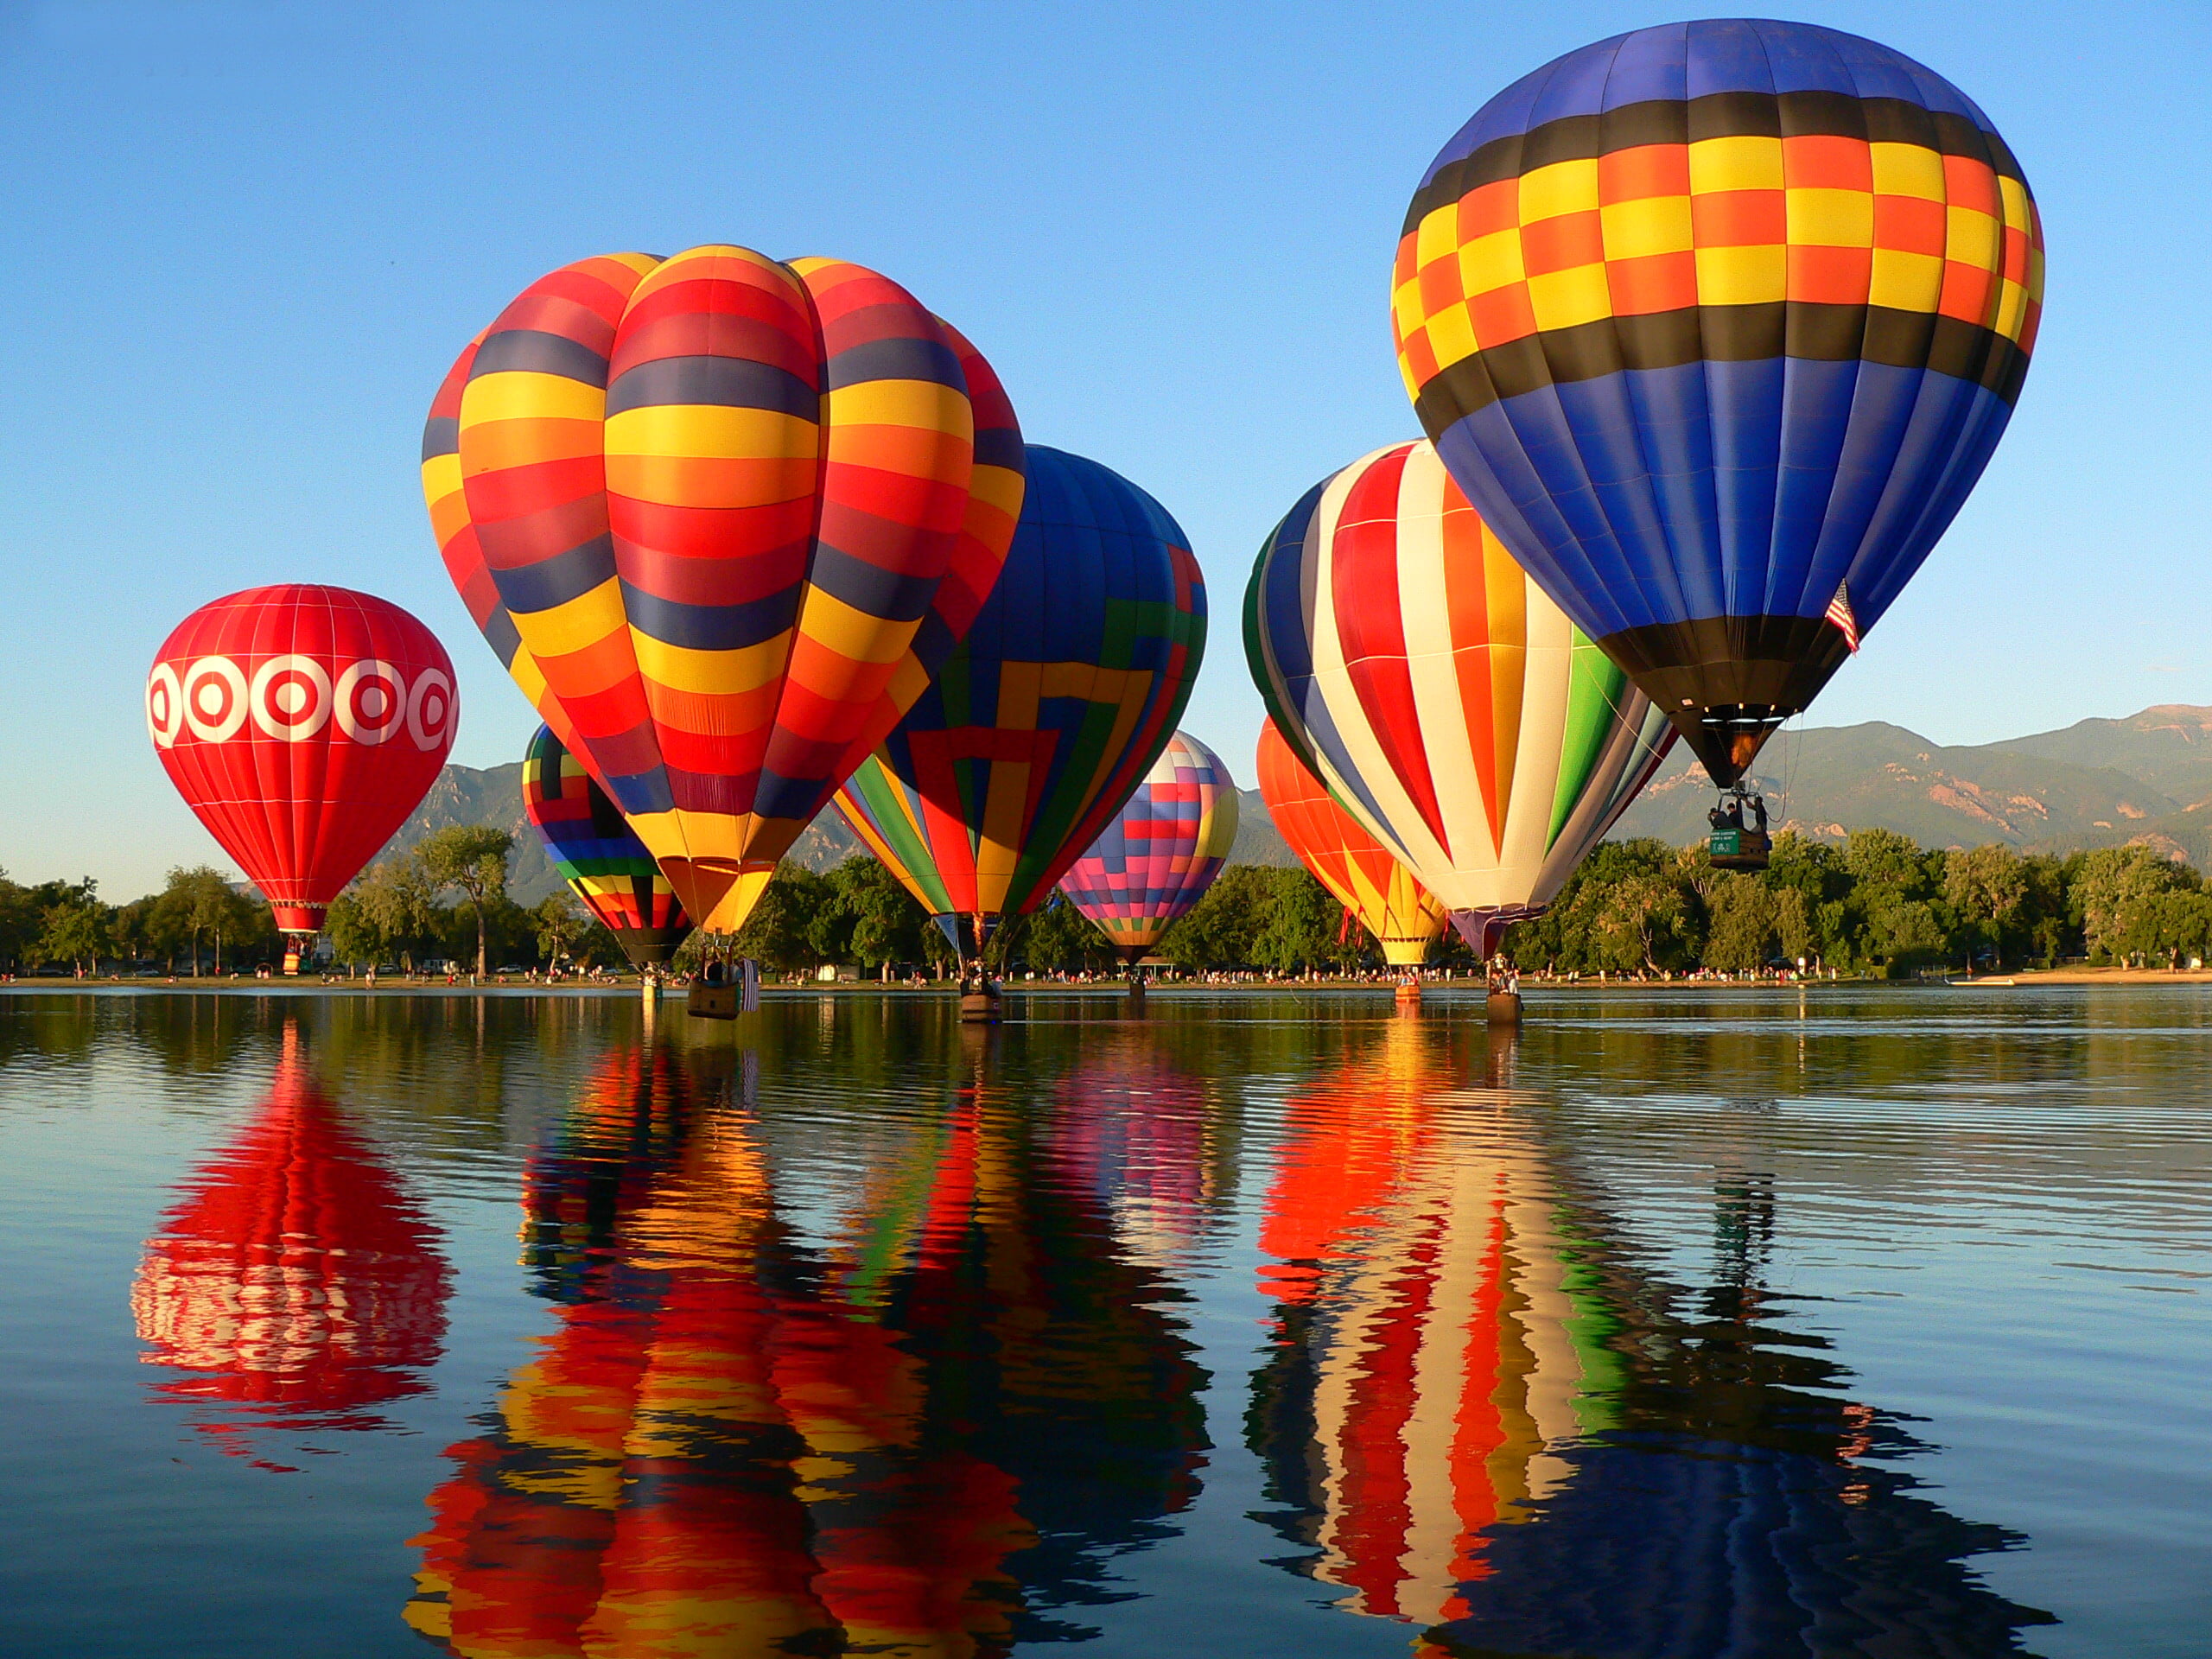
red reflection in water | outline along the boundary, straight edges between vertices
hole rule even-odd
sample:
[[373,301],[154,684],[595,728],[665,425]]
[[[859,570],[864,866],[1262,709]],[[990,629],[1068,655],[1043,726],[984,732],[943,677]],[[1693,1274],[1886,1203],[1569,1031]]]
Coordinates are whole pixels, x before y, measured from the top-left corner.
[[365,1408],[422,1391],[442,1343],[450,1271],[436,1247],[439,1236],[374,1151],[316,1085],[289,1035],[268,1096],[244,1133],[187,1180],[184,1199],[165,1215],[162,1230],[149,1241],[131,1297],[144,1362],[184,1373],[157,1386],[158,1395],[206,1408],[199,1426],[238,1456],[246,1451],[234,1438],[255,1424],[309,1427],[380,1426]]

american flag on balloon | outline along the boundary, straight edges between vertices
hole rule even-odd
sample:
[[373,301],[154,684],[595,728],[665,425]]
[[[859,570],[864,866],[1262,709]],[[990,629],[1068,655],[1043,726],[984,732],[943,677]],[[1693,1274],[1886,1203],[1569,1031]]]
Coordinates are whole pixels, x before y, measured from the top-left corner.
[[1849,602],[1846,584],[1840,582],[1825,613],[1825,620],[1838,628],[1843,635],[1851,652],[1854,653],[1859,649],[1858,625]]

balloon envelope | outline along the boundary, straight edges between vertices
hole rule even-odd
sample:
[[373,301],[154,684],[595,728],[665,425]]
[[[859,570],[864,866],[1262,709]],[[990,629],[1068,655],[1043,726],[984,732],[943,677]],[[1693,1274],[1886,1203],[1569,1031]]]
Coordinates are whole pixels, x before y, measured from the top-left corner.
[[552,729],[626,815],[695,918],[733,929],[782,854],[928,683],[992,587],[1020,505],[1022,449],[1011,408],[989,367],[967,341],[888,279],[855,264],[810,258],[783,264],[740,247],[706,245],[664,260],[629,253],[580,261],[533,283],[459,358],[433,404],[423,440],[423,489],[448,570],[488,641]]
[[1034,444],[1027,448],[1028,487],[1011,554],[973,629],[902,721],[837,797],[851,826],[933,915],[973,918],[976,934],[998,916],[1033,910],[1103,829],[1167,743],[1188,698],[1205,646],[1205,582],[1181,529],[1150,495],[1097,462]]
[[179,625],[159,650],[146,685],[148,725],[163,768],[188,805],[271,904],[279,930],[312,934],[321,927],[325,907],[404,823],[440,773],[456,728],[457,701],[451,664],[435,638],[414,617],[385,601],[340,588],[284,583],[238,593],[205,605]]
[[613,802],[549,728],[541,726],[526,751],[522,779],[525,816],[544,844],[552,864],[593,917],[612,931],[631,962],[641,967],[666,963],[692,931],[690,922],[646,846],[635,835]]
[[1331,797],[1325,785],[1295,754],[1271,719],[1262,724],[1256,756],[1257,785],[1277,830],[1309,872],[1377,939],[1387,962],[1395,966],[1419,966],[1448,922],[1446,911],[1392,852]]
[[1393,323],[1402,372],[1426,431],[1484,518],[1539,582],[1669,713],[1719,784],[1733,783],[1774,727],[1806,705],[1893,601],[1959,510],[2005,427],[2035,341],[2044,283],[2041,223],[2019,166],[1984,113],[1934,72],[1877,43],[1809,24],[1719,19],[1637,30],[1567,54],[1500,92],[1437,156],[1408,209],[1394,275]]
[[1424,442],[1379,449],[1311,490],[1278,526],[1255,565],[1246,601],[1248,662],[1278,728],[1330,792],[1446,906],[1471,946],[1486,956],[1503,925],[1539,913],[1660,764],[1673,739],[1665,718],[1535,585],[1478,518]]
[[1195,906],[1217,876],[1236,839],[1238,811],[1236,788],[1219,758],[1202,742],[1177,731],[1117,816],[1062,879],[1060,888],[1130,962],[1156,944],[1170,924]]

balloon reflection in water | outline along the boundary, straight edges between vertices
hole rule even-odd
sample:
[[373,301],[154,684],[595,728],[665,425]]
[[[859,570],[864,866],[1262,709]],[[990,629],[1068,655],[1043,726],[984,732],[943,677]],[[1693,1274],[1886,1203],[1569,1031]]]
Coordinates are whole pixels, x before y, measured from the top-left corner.
[[243,1456],[242,1431],[256,1425],[306,1428],[382,1427],[370,1407],[423,1390],[423,1374],[441,1353],[450,1272],[437,1248],[439,1236],[372,1148],[315,1084],[288,1030],[285,1053],[267,1097],[243,1135],[196,1173],[146,1249],[131,1297],[144,1362],[186,1373],[158,1386],[160,1395],[206,1408],[199,1427]]
[[1599,1347],[1543,1213],[1547,1198],[1535,1146],[1507,1135],[1481,1149],[1459,1144],[1423,1028],[1410,1021],[1388,1027],[1379,1046],[1295,1102],[1262,1228],[1262,1287],[1278,1302],[1275,1351],[1255,1382],[1255,1449],[1269,1462],[1271,1496],[1291,1508],[1274,1518],[1285,1534],[1319,1550],[1301,1571],[1351,1590],[1350,1610],[1426,1622],[1453,1616],[1460,1581],[1484,1573],[1484,1528],[1526,1520],[1525,1503],[1554,1491],[1567,1471],[1550,1449],[1601,1423],[1612,1358]]
[[1220,1182],[1210,1103],[1203,1084],[1162,1056],[1150,1036],[1116,1033],[1103,1039],[1099,1052],[1088,1052],[1062,1088],[1063,1109],[1052,1116],[1045,1134],[1046,1148],[1062,1180],[1109,1217],[1124,1253],[1159,1270],[1186,1265],[1207,1222]]
[[1697,1291],[1662,1282],[1631,1255],[1593,1194],[1580,1189],[1503,1089],[1451,1091],[1424,1065],[1418,1024],[1390,1028],[1378,1058],[1355,1063],[1294,1104],[1291,1137],[1267,1203],[1262,1284],[1280,1304],[1274,1352],[1255,1377],[1249,1434],[1267,1465],[1276,1529],[1313,1550],[1295,1570],[1349,1590],[1344,1608],[1424,1624],[1413,1651],[1429,1659],[1508,1652],[1592,1656],[1831,1653],[1939,1656],[2018,1652],[2018,1628],[2049,1618],[1990,1592],[1963,1560],[2019,1541],[2002,1529],[1964,1522],[1921,1497],[1894,1460],[1928,1449],[1890,1414],[1845,1397],[1851,1377],[1821,1337],[1783,1325],[1767,1306],[1764,1265],[1776,1230],[1771,1182],[1753,1170],[1725,1171],[1715,1181],[1713,1282]]
[[1158,1535],[1159,1518],[1189,1503],[1203,1440],[1198,1373],[1158,1306],[1165,1287],[1116,1255],[1096,1195],[1065,1183],[1033,1126],[971,1088],[940,1119],[903,1119],[824,1246],[806,1244],[779,1210],[777,1174],[753,1114],[750,1056],[612,1055],[557,1146],[530,1170],[524,1256],[563,1307],[540,1355],[511,1376],[480,1437],[452,1448],[455,1473],[435,1495],[410,1623],[458,1655],[493,1656],[649,1652],[1002,1654],[1020,1637],[1077,1634],[1051,1610],[1103,1599],[1104,1554]]

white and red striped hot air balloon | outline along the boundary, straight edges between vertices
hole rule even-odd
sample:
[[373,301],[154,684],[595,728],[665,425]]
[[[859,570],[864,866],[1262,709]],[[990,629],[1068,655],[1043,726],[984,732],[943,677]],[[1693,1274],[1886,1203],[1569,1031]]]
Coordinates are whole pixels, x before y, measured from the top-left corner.
[[1529,578],[1454,485],[1426,441],[1376,450],[1308,491],[1268,538],[1254,570],[1246,605],[1249,664],[1283,737],[1333,796],[1444,904],[1469,945],[1486,958],[1507,924],[1539,914],[1659,766],[1673,740],[1667,719]]

